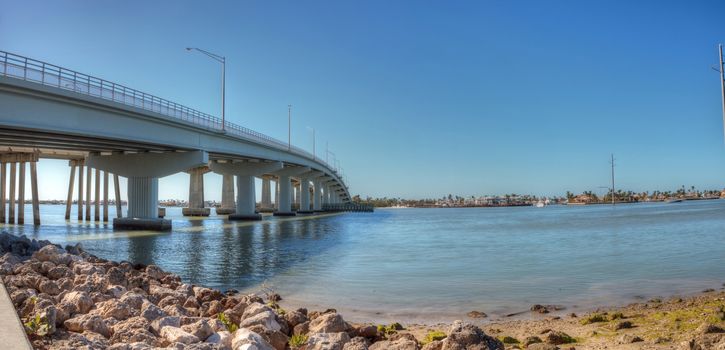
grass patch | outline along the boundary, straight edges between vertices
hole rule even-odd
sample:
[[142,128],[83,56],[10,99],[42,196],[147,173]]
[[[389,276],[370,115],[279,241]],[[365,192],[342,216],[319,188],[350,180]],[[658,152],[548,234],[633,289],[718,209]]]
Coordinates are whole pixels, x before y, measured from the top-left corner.
[[585,318],[580,321],[582,325],[586,325],[596,323],[604,322],[608,321],[606,316],[602,314],[594,313],[596,314],[592,314]]
[[434,341],[439,341],[445,339],[447,336],[444,332],[440,331],[429,331],[426,335],[423,341],[423,345]]
[[519,340],[513,337],[509,336],[502,336],[504,337],[499,337],[499,340],[505,344],[519,344],[520,342]]
[[291,336],[288,342],[290,348],[295,349],[299,348],[306,344],[308,339],[308,336],[303,334],[296,334]]

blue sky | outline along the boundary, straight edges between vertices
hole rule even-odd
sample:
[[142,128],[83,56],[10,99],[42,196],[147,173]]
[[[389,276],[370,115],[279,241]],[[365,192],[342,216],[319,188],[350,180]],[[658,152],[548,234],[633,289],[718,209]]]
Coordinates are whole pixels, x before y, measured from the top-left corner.
[[[108,79],[217,115],[219,110],[219,66],[212,60],[183,50],[188,46],[196,46],[227,56],[227,120],[284,140],[287,135],[287,104],[293,104],[292,141],[300,147],[312,149],[310,126],[316,128],[318,153],[323,157],[326,142],[341,162],[353,193],[365,196],[439,197],[447,194],[476,195],[514,192],[550,195],[592,190],[609,184],[608,154],[615,153],[619,187],[632,190],[675,189],[682,185],[710,188],[725,188],[725,160],[718,75],[710,67],[717,62],[716,44],[725,41],[725,1],[260,1],[199,2],[177,1],[0,1],[0,48]],[[41,198],[63,198],[69,170],[64,163],[48,161],[41,164]],[[186,198],[189,178],[177,174],[161,181],[160,198]],[[220,198],[220,177],[206,177],[207,199]]]

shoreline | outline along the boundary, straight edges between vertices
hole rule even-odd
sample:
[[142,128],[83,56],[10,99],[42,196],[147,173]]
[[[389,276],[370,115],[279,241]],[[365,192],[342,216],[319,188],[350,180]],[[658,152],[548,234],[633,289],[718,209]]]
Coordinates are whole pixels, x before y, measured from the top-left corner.
[[157,347],[202,349],[315,350],[327,349],[372,350],[522,349],[543,350],[566,349],[672,349],[678,345],[687,349],[725,348],[725,292],[710,289],[685,297],[656,298],[623,306],[593,308],[590,312],[577,313],[551,305],[535,305],[515,315],[518,319],[490,319],[481,312],[459,321],[433,323],[363,322],[346,322],[343,317],[355,318],[344,310],[330,309],[333,305],[313,309],[285,307],[285,299],[269,289],[257,294],[231,293],[184,283],[178,275],[166,272],[157,266],[105,260],[85,252],[79,245],[62,248],[47,241],[38,241],[3,233],[0,237],[0,274],[18,314],[25,324],[35,349],[58,349],[79,348],[125,350]]

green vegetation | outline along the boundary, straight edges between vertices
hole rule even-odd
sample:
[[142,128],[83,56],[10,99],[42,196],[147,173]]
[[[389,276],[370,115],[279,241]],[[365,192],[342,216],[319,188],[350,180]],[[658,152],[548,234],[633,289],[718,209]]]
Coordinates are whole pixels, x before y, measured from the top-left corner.
[[268,306],[274,310],[278,315],[283,316],[285,315],[286,311],[277,303],[273,301],[269,301],[267,304],[267,306]]
[[499,337],[499,340],[505,344],[517,344],[521,342],[517,339],[513,337],[509,336],[502,336],[504,337]]
[[377,328],[378,332],[386,336],[396,333],[396,331],[404,329],[400,323],[395,322],[387,326],[383,324],[377,325]]
[[444,332],[440,331],[429,331],[426,335],[424,340],[424,344],[430,343],[430,342],[442,340],[446,338],[447,336]]
[[625,318],[623,314],[624,313],[618,312],[614,312],[616,313],[611,314],[610,319],[613,320],[621,319]]
[[217,317],[220,322],[225,325],[225,326],[229,332],[234,333],[238,328],[238,326],[228,319],[224,313],[219,313]]
[[594,313],[585,318],[581,320],[581,325],[586,325],[594,323],[604,322],[608,321],[605,315],[596,313]]
[[34,336],[43,337],[47,335],[50,328],[46,318],[42,317],[38,314],[24,322],[24,326],[26,333],[30,336]]
[[290,347],[290,348],[295,349],[299,348],[306,344],[307,340],[308,340],[308,336],[303,334],[296,334],[291,336],[288,343]]

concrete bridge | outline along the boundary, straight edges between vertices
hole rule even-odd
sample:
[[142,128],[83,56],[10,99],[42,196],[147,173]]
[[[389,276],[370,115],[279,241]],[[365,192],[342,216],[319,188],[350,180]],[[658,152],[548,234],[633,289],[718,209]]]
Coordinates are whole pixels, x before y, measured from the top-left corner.
[[[189,208],[184,208],[184,215],[210,215],[210,209],[204,207],[203,177],[208,171],[223,175],[222,207],[216,213],[229,215],[229,220],[259,220],[262,216],[256,212],[255,178],[262,178],[262,208],[273,210],[275,215],[293,215],[323,210],[323,205],[348,203],[351,197],[343,178],[333,167],[306,151],[227,121],[223,127],[219,118],[131,88],[44,62],[6,52],[0,51],[0,209],[5,223],[5,199],[9,195],[9,223],[22,217],[22,204],[15,213],[15,180],[20,181],[19,191],[24,191],[25,167],[30,164],[34,211],[38,209],[36,161],[41,158],[68,159],[71,171],[66,218],[69,218],[76,170],[78,174],[78,216],[81,220],[85,201],[85,220],[91,220],[91,178],[95,173],[95,219],[100,220],[99,204],[103,203],[105,220],[108,216],[108,190],[111,173],[114,181],[117,206],[120,215],[118,175],[128,178],[128,216],[113,219],[114,228],[170,229],[172,223],[158,216],[158,178],[186,171],[190,178]],[[277,188],[276,208],[272,209],[270,181],[275,181]],[[10,164],[10,194],[5,194],[6,168]],[[84,167],[86,171],[86,197],[83,199]],[[104,198],[100,198],[99,187],[103,182]],[[19,165],[20,177],[16,179],[16,165]],[[34,222],[40,224],[37,211]]]

